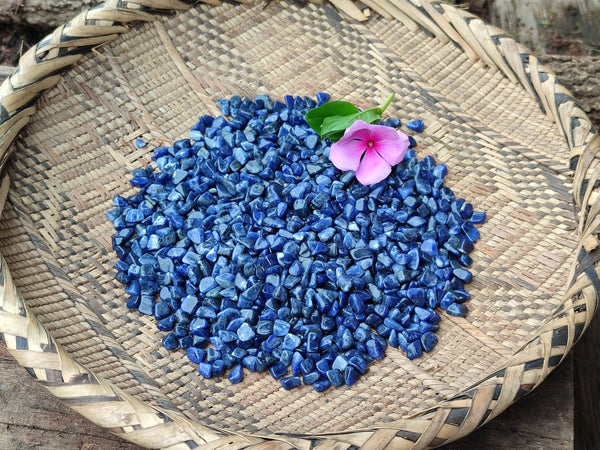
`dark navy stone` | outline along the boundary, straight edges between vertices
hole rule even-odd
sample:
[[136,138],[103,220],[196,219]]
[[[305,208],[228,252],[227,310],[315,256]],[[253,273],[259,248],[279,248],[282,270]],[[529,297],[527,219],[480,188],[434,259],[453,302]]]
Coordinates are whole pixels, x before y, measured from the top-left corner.
[[438,340],[435,334],[431,331],[426,331],[421,337],[421,343],[422,347],[425,352],[430,352],[438,341]]
[[450,303],[452,304],[448,305],[446,309],[447,313],[454,316],[465,317],[467,313],[467,309],[465,305],[457,303]]
[[162,342],[163,346],[168,350],[172,350],[178,347],[178,341],[176,337],[173,333],[169,333],[163,337]]
[[288,373],[287,366],[287,365],[281,362],[277,362],[277,363],[270,367],[269,370],[270,373],[274,379],[278,379],[284,376]]

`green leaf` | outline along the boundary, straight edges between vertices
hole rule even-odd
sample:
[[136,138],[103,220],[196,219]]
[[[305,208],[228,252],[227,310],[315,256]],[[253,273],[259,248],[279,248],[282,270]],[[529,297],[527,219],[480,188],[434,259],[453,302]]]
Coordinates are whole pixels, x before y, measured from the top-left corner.
[[[340,139],[344,131],[348,128],[357,120],[362,120],[370,124],[378,122],[381,118],[380,108],[372,108],[361,112],[357,112],[354,114],[342,116],[343,115],[332,116],[324,118],[321,129],[321,136],[324,138],[328,137],[333,143]],[[337,136],[341,131],[341,136]]]
[[357,114],[356,120],[362,120],[370,124],[374,124],[381,120],[381,115],[382,113],[381,108],[377,107],[378,108],[372,108],[361,112]]
[[343,137],[344,133],[344,131],[337,131],[339,132],[334,132],[334,133],[327,136],[333,144],[334,143],[338,141]]
[[305,114],[305,119],[311,128],[322,136],[322,126],[325,119],[332,116],[346,116],[354,114],[358,112],[357,107],[351,103],[342,101],[332,101],[310,110]]
[[349,102],[339,101],[334,101],[326,103],[318,107],[308,111],[305,115],[305,119],[309,126],[319,134],[322,139],[328,138],[333,142],[338,141],[343,135],[346,129],[350,127],[356,120],[362,120],[370,124],[374,124],[381,120],[381,116],[394,98],[394,94],[391,92],[380,107],[371,108],[364,111],[359,111],[357,107]]

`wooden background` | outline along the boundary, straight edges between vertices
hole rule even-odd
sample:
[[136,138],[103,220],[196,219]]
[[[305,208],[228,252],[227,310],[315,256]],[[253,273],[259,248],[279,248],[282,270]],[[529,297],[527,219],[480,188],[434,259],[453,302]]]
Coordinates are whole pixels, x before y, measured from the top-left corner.
[[[481,429],[461,440],[445,447],[450,450],[491,449],[565,449],[588,450],[600,449],[600,320],[596,317],[572,353],[544,382],[540,387]],[[514,0],[474,0],[470,2],[472,10],[511,32],[516,37],[527,42],[557,74],[559,78],[574,94],[595,124],[600,129],[600,8],[595,6],[600,0],[529,0],[525,2]],[[135,449],[139,447],[118,438],[75,413],[50,394],[16,363],[0,342],[0,449],[96,450]],[[72,17],[73,1],[0,0],[0,39],[10,47],[23,45],[24,23],[28,20],[43,20],[50,14],[61,17],[57,10],[67,17]],[[0,81],[14,69],[3,60],[0,45]],[[519,13],[530,22],[521,21],[510,9],[511,5],[520,10],[529,7],[528,14]],[[31,14],[31,19],[24,18],[23,13]],[[574,14],[572,7],[579,8]]]

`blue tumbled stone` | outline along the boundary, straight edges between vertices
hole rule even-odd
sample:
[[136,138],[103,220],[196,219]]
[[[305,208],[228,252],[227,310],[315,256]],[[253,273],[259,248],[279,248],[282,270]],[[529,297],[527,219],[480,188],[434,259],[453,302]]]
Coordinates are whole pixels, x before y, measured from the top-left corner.
[[340,371],[341,372],[343,372],[348,365],[348,362],[346,358],[342,355],[338,355],[333,362],[331,366],[332,369],[336,369]]
[[291,366],[292,374],[296,376],[302,374],[301,366],[304,359],[301,353],[296,351],[297,352],[294,352],[292,357]]
[[421,356],[422,354],[422,348],[421,341],[419,340],[414,340],[416,341],[409,342],[406,346],[406,354],[408,359],[411,360],[415,359]]
[[461,268],[456,268],[453,270],[453,274],[459,279],[467,283],[471,282],[473,278],[472,273],[468,270]]
[[190,361],[195,363],[198,364],[203,361],[206,355],[206,351],[205,350],[194,347],[190,347],[187,351],[187,356]]
[[206,362],[200,362],[198,366],[198,373],[205,378],[210,378],[212,375],[213,370],[213,366],[212,363]]
[[451,303],[446,309],[447,313],[454,316],[465,317],[467,313],[467,309],[465,305],[457,303]]
[[326,93],[318,92],[316,94],[317,103],[319,106],[329,101],[330,97],[330,95]]
[[474,224],[480,224],[485,222],[486,217],[486,213],[484,212],[473,212],[470,218],[470,221]]
[[201,293],[205,293],[216,287],[217,287],[217,283],[214,277],[206,277],[202,279],[201,278],[199,285],[199,289]]
[[154,315],[155,313],[154,309],[155,301],[154,297],[149,295],[141,295],[140,298],[140,302],[138,308],[139,311],[144,314],[149,315]]
[[462,224],[461,228],[469,240],[469,241],[474,242],[478,239],[480,235],[479,231],[475,228],[474,224],[470,221],[467,221]]
[[310,372],[306,374],[305,374],[302,379],[303,383],[308,385],[317,382],[321,377],[319,373],[317,372]]
[[154,312],[155,318],[160,321],[161,320],[165,318],[171,314],[171,310],[167,302],[163,301],[162,301],[155,303]]
[[366,346],[369,356],[375,359],[382,359],[384,355],[384,348],[382,344],[377,340],[373,339],[369,339],[366,343]]
[[422,242],[421,247],[421,252],[425,255],[432,257],[436,256],[438,254],[438,250],[437,241],[434,239],[426,239]]
[[360,376],[360,374],[356,369],[356,368],[350,365],[345,368],[344,375],[344,381],[347,386],[351,386],[357,381]]
[[284,363],[280,362],[277,362],[277,363],[270,367],[269,370],[270,373],[274,379],[278,379],[286,375],[288,371],[287,367]]
[[231,370],[228,376],[228,380],[233,384],[240,383],[243,379],[243,368],[241,364],[236,364]]
[[438,341],[437,337],[436,336],[433,332],[429,331],[423,333],[420,340],[422,345],[423,350],[426,352],[430,352]]
[[419,132],[419,133],[423,131],[424,125],[423,121],[421,120],[411,120],[405,124],[406,127],[414,131]]
[[423,288],[409,288],[407,291],[407,296],[415,305],[420,306],[424,306],[426,301],[426,296],[425,292]]
[[341,386],[344,382],[344,376],[342,372],[336,369],[332,369],[328,371],[327,371],[326,375],[331,384],[337,387]]
[[319,333],[314,332],[310,332],[307,336],[306,343],[306,347],[308,352],[315,352],[318,350],[319,346],[320,339]]
[[175,317],[174,315],[170,315],[165,318],[158,321],[157,324],[157,328],[161,331],[168,331],[172,330],[175,321]]
[[430,319],[433,315],[434,312],[432,310],[416,306],[414,311],[417,316],[418,316],[420,320],[426,321]]
[[291,376],[293,377],[282,378],[280,381],[281,385],[285,390],[289,390],[298,387],[302,384],[302,381],[300,377],[296,376]]
[[238,329],[237,331],[237,335],[240,341],[243,342],[249,342],[255,337],[256,333],[248,323],[244,322]]
[[172,350],[178,347],[178,342],[176,337],[173,333],[169,333],[163,337],[162,342],[163,346],[168,350]]
[[287,335],[290,329],[290,323],[287,322],[283,320],[277,319],[274,321],[273,328],[273,335],[282,337]]
[[289,333],[285,335],[281,348],[285,350],[291,350],[289,351],[296,349],[301,343],[301,339],[298,335],[290,334]]

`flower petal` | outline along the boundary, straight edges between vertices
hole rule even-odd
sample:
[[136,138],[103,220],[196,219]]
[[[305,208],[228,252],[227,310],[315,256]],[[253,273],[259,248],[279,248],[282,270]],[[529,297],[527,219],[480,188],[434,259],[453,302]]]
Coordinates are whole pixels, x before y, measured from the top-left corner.
[[343,143],[341,140],[331,145],[329,156],[334,166],[341,170],[345,171],[349,170],[354,172],[358,169],[361,159],[367,147],[363,140],[353,140]]
[[407,135],[401,132],[388,127],[382,126],[388,130],[376,130],[372,131],[374,143],[373,147],[382,158],[386,160],[389,164],[393,166],[401,162],[409,146],[409,140]]
[[357,120],[346,130],[342,138],[331,146],[329,155],[332,162],[338,169],[346,171],[346,170],[357,171],[362,157],[367,147],[367,142],[370,137],[369,126],[365,121]]
[[391,172],[391,166],[388,162],[378,155],[376,151],[372,149],[368,149],[365,154],[355,174],[359,182],[364,185],[371,185],[379,182],[386,178]]

